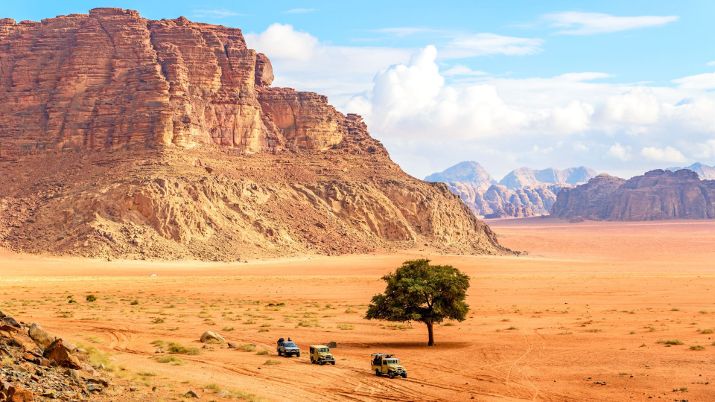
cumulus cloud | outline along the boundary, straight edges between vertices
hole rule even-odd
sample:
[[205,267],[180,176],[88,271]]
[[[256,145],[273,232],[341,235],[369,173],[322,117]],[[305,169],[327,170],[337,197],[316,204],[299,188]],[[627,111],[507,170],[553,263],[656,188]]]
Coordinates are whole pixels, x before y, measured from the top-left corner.
[[622,145],[619,143],[615,143],[609,148],[607,154],[613,157],[622,161],[626,161],[630,160],[632,156],[631,153],[631,147]]
[[318,39],[308,33],[297,31],[290,25],[275,23],[268,27],[265,31],[259,34],[254,34],[250,33],[245,35],[246,40],[250,46],[267,54],[272,58],[295,61],[310,61],[318,44]]
[[619,124],[634,125],[644,125],[655,124],[661,115],[660,110],[661,106],[655,94],[649,88],[634,88],[624,93],[611,97],[606,101],[604,113],[607,121]]
[[645,157],[651,160],[661,162],[685,162],[686,160],[685,156],[677,149],[671,146],[667,146],[662,148],[656,147],[646,147],[641,150],[641,154]]
[[368,89],[376,72],[384,69],[391,65],[408,61],[412,52],[408,49],[384,47],[375,47],[337,46],[321,42],[311,34],[297,30],[292,25],[274,23],[261,33],[246,33],[245,38],[249,46],[268,55],[272,62],[276,75],[275,85],[292,87],[304,90],[311,90],[329,95],[333,103],[344,104],[356,94]]
[[682,88],[687,89],[700,89],[704,90],[715,89],[715,73],[706,73],[702,74],[694,75],[679,78],[672,81],[677,84]]
[[588,35],[609,33],[644,28],[662,26],[676,21],[680,18],[676,16],[617,16],[603,13],[585,12],[577,12],[569,11],[549,14],[543,16],[544,19],[549,22],[552,27],[558,29],[557,33],[564,35]]

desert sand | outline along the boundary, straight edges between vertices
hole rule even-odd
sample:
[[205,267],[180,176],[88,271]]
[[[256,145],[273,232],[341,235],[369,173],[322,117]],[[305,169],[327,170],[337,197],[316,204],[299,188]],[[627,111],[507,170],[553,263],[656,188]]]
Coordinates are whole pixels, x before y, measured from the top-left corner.
[[[715,375],[715,221],[625,223],[593,222],[573,223],[539,218],[489,222],[505,246],[529,252],[524,256],[455,256],[414,254],[313,257],[233,263],[117,261],[26,255],[0,251],[0,309],[21,321],[41,323],[46,330],[85,347],[93,347],[120,387],[122,400],[180,400],[189,388],[205,400],[623,400],[713,400]],[[454,265],[472,276],[468,300],[472,310],[467,321],[446,323],[435,329],[437,346],[428,349],[424,325],[363,320],[370,297],[385,288],[380,278],[408,258],[427,257],[435,263]],[[369,354],[375,352],[394,352],[410,374],[407,379],[379,378],[370,373]],[[307,355],[308,344],[336,341],[336,366],[310,365]],[[290,336],[305,350],[301,358],[282,358],[275,355],[275,339]],[[220,333],[238,348],[205,347],[197,340],[206,329]],[[170,341],[185,346],[189,354],[167,354]],[[94,303],[85,299],[90,293],[98,298]]]

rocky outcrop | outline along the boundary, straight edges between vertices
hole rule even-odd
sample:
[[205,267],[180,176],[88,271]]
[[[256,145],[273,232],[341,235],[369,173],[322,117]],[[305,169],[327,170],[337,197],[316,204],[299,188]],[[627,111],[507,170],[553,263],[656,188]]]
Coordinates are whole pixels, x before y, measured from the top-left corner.
[[[105,374],[97,371],[98,367],[92,367],[86,354],[79,350],[72,350],[58,338],[45,348],[39,343],[35,343],[28,333],[29,329],[27,325],[16,321],[0,312],[2,320],[18,324],[0,328],[0,353],[2,360],[0,367],[0,401],[27,402],[32,401],[59,400],[74,401],[96,399],[116,400],[118,390],[113,389]],[[35,323],[33,328],[40,328]]]
[[409,176],[390,160],[385,148],[370,136],[360,116],[337,112],[323,95],[270,86],[274,75],[268,58],[247,48],[240,29],[191,22],[184,18],[157,21],[144,19],[137,12],[118,9],[94,9],[87,15],[70,15],[34,22],[0,21],[0,121],[0,214],[0,245],[21,251],[114,258],[194,258],[225,261],[251,257],[349,253],[418,248],[461,253],[505,253],[488,226],[477,220],[443,185],[425,183]]
[[564,189],[559,193],[551,211],[551,215],[560,218],[567,218],[602,219],[610,213],[610,198],[626,180],[605,174],[601,174],[590,180],[585,184],[569,189]]
[[462,162],[442,172],[427,176],[425,180],[446,183],[451,192],[459,196],[475,215],[486,218],[525,217],[548,215],[561,189],[570,187],[581,180],[585,181],[594,174],[592,170],[587,168],[574,168],[562,170],[551,169],[537,170],[523,168],[512,171],[497,184],[483,167],[475,162]]
[[715,219],[715,181],[699,179],[697,173],[690,170],[669,171],[661,170],[654,170],[626,181],[608,176],[598,176],[584,185],[560,193],[552,211],[553,215],[563,218],[582,218],[600,220],[627,220],[631,221],[671,219]]

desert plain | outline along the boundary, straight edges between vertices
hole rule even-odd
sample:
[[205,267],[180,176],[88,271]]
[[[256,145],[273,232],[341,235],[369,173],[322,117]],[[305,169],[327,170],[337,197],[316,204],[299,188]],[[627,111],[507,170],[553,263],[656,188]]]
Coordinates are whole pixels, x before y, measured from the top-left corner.
[[[519,256],[466,256],[414,253],[313,257],[228,263],[103,260],[30,255],[0,251],[0,310],[24,322],[39,322],[47,331],[92,351],[92,359],[114,378],[111,392],[101,397],[107,400],[182,400],[189,389],[203,400],[527,400],[566,401],[677,400],[702,401],[715,400],[715,223],[711,221],[623,222],[568,222],[552,219],[534,218],[489,222],[503,245],[528,254]],[[454,265],[471,276],[469,319],[462,322],[446,322],[435,328],[436,346],[427,348],[424,325],[364,320],[364,314],[371,297],[385,288],[380,277],[412,258],[430,258],[434,263]],[[370,372],[369,357],[371,352],[395,352],[409,373],[407,380],[377,377]],[[308,344],[335,342],[336,366],[310,365],[307,355]],[[301,358],[280,358],[275,353],[275,339],[290,336],[304,349]],[[206,330],[218,332],[235,347],[200,344],[199,337]]]

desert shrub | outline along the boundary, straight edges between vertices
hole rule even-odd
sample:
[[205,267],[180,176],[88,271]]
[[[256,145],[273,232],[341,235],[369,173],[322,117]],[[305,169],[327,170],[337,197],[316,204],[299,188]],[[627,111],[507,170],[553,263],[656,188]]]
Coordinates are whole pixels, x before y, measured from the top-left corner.
[[199,349],[194,347],[186,347],[174,342],[170,342],[167,347],[167,352],[174,354],[195,355],[199,355]]

